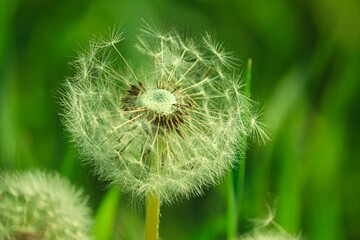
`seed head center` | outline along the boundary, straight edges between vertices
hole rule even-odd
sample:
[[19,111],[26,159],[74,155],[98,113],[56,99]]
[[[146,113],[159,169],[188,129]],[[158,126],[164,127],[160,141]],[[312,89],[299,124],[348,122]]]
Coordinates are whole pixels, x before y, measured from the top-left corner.
[[139,96],[137,103],[138,107],[144,107],[149,110],[153,111],[161,115],[166,115],[170,114],[174,112],[174,106],[172,105],[176,104],[176,99],[174,95],[170,91],[162,89],[152,89]]

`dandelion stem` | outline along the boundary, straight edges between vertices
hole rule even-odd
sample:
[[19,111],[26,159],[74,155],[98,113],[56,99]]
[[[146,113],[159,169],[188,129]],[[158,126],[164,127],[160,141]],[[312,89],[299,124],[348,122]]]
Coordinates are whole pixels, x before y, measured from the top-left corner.
[[[227,239],[232,240],[236,239],[237,231],[238,227],[239,213],[240,205],[243,192],[245,177],[245,159],[246,153],[245,151],[240,155],[237,168],[228,174],[227,185],[227,195],[228,193],[227,202],[227,212],[228,210],[227,217]],[[252,60],[248,59],[244,81],[245,81],[244,94],[246,97],[250,97],[251,81],[251,74]],[[243,144],[245,150],[247,147],[247,138],[245,138]]]
[[[149,192],[147,195],[146,209],[145,226],[145,240],[159,240],[159,235],[158,231],[159,227],[160,209],[160,197],[157,193],[153,192]],[[159,173],[160,169],[161,161],[164,155],[168,149],[166,146],[166,142],[163,138],[158,135],[159,133],[160,125],[158,124],[153,144],[157,150],[157,154],[151,154],[151,157],[149,157],[150,171],[152,172]]]
[[145,230],[145,240],[158,240],[159,235],[158,232],[159,226],[160,206],[160,200],[159,196],[153,193],[149,193],[147,197],[146,209]]

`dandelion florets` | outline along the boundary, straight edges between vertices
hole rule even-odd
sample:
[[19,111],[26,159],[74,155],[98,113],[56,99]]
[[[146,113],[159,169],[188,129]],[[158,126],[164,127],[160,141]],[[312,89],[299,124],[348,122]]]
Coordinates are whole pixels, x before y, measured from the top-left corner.
[[176,103],[176,99],[174,95],[170,91],[162,89],[154,89],[146,92],[140,96],[138,98],[136,104],[139,107],[143,107],[148,110],[152,111],[160,115],[168,115],[173,113],[175,108],[174,106]]
[[87,202],[81,191],[77,190],[67,181],[56,174],[51,174],[38,171],[29,171],[21,173],[0,173],[0,179],[1,183],[0,188],[0,239],[27,239],[31,240],[40,239],[88,240],[92,239],[90,234],[92,222],[90,215],[90,210],[87,206]]
[[94,166],[95,171],[101,178],[111,182],[132,195],[136,199],[144,199],[149,192],[156,193],[163,202],[171,202],[183,196],[187,197],[202,194],[203,188],[217,183],[234,162],[239,151],[244,151],[244,139],[252,135],[250,120],[253,109],[253,102],[242,93],[241,76],[237,71],[232,56],[219,44],[214,44],[209,34],[195,38],[183,37],[174,30],[163,31],[145,24],[139,34],[136,49],[148,63],[140,68],[133,67],[125,58],[120,49],[121,43],[124,39],[121,34],[115,35],[113,30],[111,39],[100,38],[90,41],[90,49],[80,54],[79,58],[74,62],[76,73],[74,77],[67,79],[63,102],[64,125],[71,133],[81,152],[86,158],[87,162]]

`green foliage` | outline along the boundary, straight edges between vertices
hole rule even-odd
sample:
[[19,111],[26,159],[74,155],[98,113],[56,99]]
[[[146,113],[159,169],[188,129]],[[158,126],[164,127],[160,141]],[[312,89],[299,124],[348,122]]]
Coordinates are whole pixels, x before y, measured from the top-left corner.
[[100,206],[99,207],[95,220],[94,233],[95,239],[107,240],[111,240],[113,235],[113,230],[116,224],[116,218],[118,210],[120,197],[120,192],[115,188],[109,189]]

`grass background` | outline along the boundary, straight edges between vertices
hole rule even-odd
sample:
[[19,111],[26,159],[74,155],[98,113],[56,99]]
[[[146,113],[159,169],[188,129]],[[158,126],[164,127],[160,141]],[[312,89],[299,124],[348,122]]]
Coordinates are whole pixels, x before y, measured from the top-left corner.
[[[277,211],[276,221],[292,234],[302,232],[306,238],[315,240],[356,239],[360,238],[360,67],[360,2],[356,0],[271,1],[199,0],[148,1],[142,0],[87,0],[72,1],[68,0],[1,0],[0,5],[0,169],[17,170],[36,168],[58,171],[87,192],[90,196],[90,204],[98,221],[94,230],[99,240],[118,239],[141,239],[143,235],[143,212],[129,206],[116,189],[109,189],[89,173],[89,169],[83,166],[75,148],[64,131],[59,116],[59,88],[65,77],[71,75],[72,71],[68,64],[77,55],[75,50],[83,46],[93,34],[106,32],[109,27],[124,25],[127,35],[132,36],[143,18],[187,27],[189,33],[208,31],[215,32],[218,39],[224,41],[245,64],[248,58],[253,58],[252,77],[252,96],[264,104],[264,119],[270,126],[272,141],[264,147],[252,145],[248,153],[243,199],[240,208],[239,232],[244,233],[251,229],[250,218],[266,216],[266,204],[276,205]],[[162,208],[160,235],[163,239],[225,239],[226,233],[226,182],[207,191],[203,197],[187,200]],[[133,49],[130,40],[122,49],[130,54]]]

